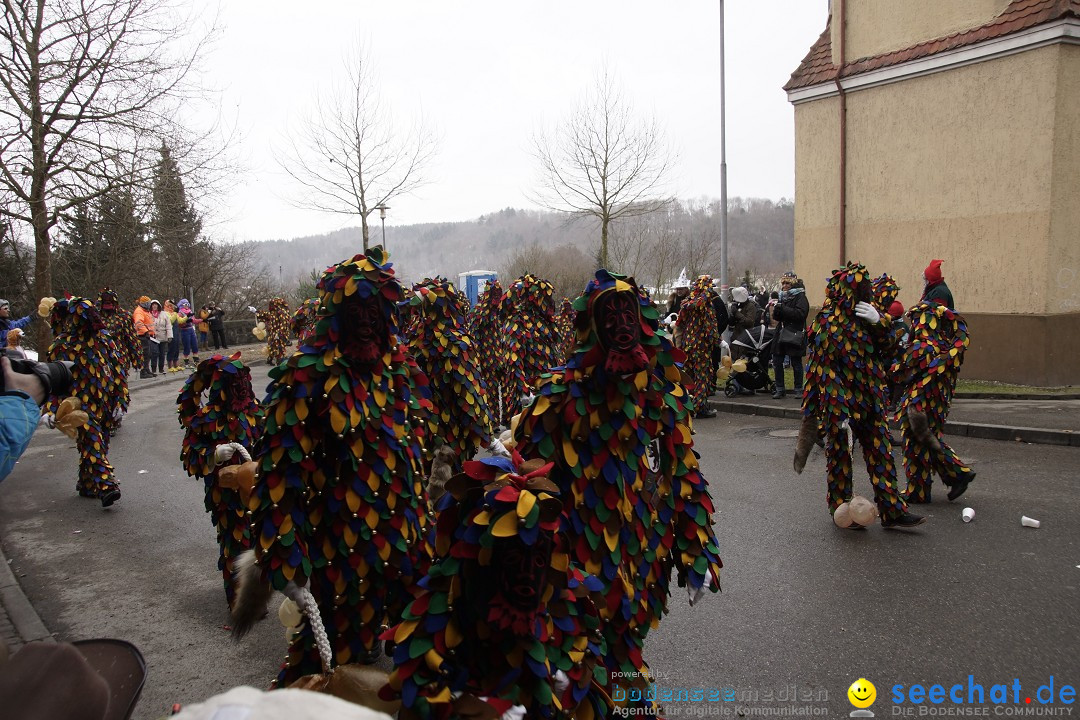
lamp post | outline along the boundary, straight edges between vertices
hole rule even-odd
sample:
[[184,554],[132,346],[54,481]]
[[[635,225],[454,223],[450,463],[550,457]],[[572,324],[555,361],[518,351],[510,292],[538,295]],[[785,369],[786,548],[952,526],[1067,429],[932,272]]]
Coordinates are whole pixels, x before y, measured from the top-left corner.
[[385,225],[386,211],[391,209],[383,203],[381,203],[374,208],[380,211],[380,217],[382,228],[382,245],[384,250],[387,250],[385,239]]

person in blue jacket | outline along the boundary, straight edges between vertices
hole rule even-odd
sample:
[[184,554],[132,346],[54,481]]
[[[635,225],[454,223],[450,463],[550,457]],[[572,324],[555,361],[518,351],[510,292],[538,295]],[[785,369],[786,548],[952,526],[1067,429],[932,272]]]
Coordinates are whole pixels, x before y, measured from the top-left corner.
[[18,319],[11,319],[10,314],[10,304],[8,300],[4,299],[0,299],[0,347],[7,347],[7,332],[13,329],[21,329],[26,327],[32,320],[32,316],[28,315]]

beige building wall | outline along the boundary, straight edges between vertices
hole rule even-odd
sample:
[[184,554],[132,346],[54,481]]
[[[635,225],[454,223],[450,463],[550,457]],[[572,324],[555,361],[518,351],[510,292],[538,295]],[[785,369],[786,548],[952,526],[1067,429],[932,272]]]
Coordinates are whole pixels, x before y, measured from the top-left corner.
[[888,270],[902,287],[901,302],[907,307],[921,296],[923,270],[931,258],[944,259],[943,271],[961,312],[1046,313],[1049,309],[1044,287],[1049,259],[1055,141],[1055,115],[1060,45],[1050,47],[848,94],[848,257],[863,261],[874,275]]
[[838,246],[839,226],[839,168],[838,159],[840,150],[839,125],[839,98],[833,97],[795,106],[795,231],[796,237],[794,259],[796,273],[805,281],[808,298],[812,305],[821,305],[825,283],[832,271],[840,265]]
[[1080,313],[1080,45],[1058,46],[1059,60],[1058,66],[1052,178],[1051,223],[1046,288],[1048,313]]
[[[1009,0],[843,0],[847,22],[845,55],[848,62],[910,47],[919,43],[943,37],[988,23],[1008,6]],[[839,64],[839,22],[832,22],[832,43],[834,64]],[[832,0],[831,7],[834,19],[838,17],[838,0]]]

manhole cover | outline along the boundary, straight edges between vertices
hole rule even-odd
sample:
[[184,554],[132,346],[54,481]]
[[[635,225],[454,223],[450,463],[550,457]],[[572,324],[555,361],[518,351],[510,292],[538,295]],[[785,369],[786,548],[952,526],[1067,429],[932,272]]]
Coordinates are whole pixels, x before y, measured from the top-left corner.
[[799,429],[782,429],[778,430],[773,430],[768,433],[769,437],[780,438],[796,438],[799,433]]

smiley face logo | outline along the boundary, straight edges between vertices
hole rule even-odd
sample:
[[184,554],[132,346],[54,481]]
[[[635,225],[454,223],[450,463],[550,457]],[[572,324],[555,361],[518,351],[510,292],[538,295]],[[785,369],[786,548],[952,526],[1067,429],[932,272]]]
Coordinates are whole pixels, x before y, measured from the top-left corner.
[[864,709],[873,704],[876,698],[876,689],[874,685],[864,678],[860,678],[848,688],[848,698],[852,705],[857,708]]

